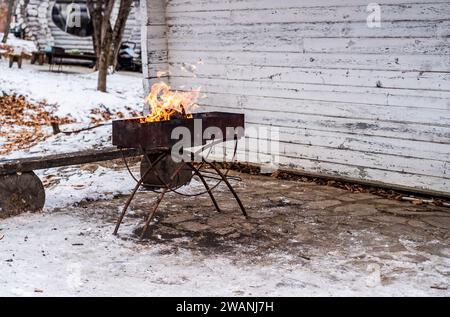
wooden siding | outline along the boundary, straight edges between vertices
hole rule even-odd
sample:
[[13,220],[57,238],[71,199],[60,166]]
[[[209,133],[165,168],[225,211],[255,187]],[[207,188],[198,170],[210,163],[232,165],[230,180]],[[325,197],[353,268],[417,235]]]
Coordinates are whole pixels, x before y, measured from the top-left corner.
[[275,126],[280,128],[280,160],[283,165],[311,172],[336,175],[446,192],[450,191],[450,2],[435,0],[380,0],[382,24],[380,28],[368,28],[366,21],[368,0],[148,0],[142,8],[148,13],[144,22],[147,66],[145,70],[147,89],[149,81],[154,81],[158,70],[170,68],[170,77],[166,79],[176,88],[201,86],[206,96],[201,102],[205,109],[245,112],[249,126]]

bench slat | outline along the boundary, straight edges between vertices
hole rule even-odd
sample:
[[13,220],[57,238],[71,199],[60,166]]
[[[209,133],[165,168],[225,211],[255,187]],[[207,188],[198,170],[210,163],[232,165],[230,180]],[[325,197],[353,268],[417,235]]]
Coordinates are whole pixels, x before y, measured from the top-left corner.
[[0,161],[0,175],[4,175],[27,172],[43,169],[66,166],[85,164],[95,162],[107,161],[121,158],[123,154],[126,157],[133,157],[140,156],[141,152],[137,149],[125,149],[121,150],[115,147],[98,150],[90,150],[52,155],[32,157],[28,158],[7,160]]

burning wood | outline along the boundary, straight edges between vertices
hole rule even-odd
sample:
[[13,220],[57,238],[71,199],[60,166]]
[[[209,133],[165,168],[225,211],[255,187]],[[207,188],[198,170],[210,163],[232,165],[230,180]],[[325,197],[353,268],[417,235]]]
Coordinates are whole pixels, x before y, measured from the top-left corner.
[[141,119],[141,123],[165,121],[173,119],[188,119],[192,118],[192,111],[198,106],[196,102],[199,96],[199,90],[195,90],[191,92],[186,92],[172,91],[170,86],[163,82],[153,84],[150,94],[147,96],[146,101],[148,103],[151,113],[146,117]]

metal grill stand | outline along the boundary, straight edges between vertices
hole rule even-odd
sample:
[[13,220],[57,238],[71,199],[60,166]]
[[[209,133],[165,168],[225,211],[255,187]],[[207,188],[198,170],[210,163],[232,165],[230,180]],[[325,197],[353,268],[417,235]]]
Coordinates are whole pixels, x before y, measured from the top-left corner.
[[[140,236],[140,241],[144,238],[151,222],[155,215],[160,204],[168,192],[173,192],[187,196],[198,196],[207,192],[216,210],[220,213],[221,210],[212,191],[221,183],[225,183],[237,202],[244,216],[248,218],[246,210],[239,197],[229,181],[228,169],[226,173],[222,173],[216,162],[210,162],[202,156],[202,161],[197,168],[194,164],[194,154],[191,154],[191,162],[184,162],[178,166],[170,177],[168,182],[164,182],[156,167],[158,163],[171,156],[171,148],[163,148],[147,150],[141,146],[141,150],[148,165],[148,169],[141,176],[128,199],[116,224],[114,235],[117,235],[121,224],[128,209],[130,204],[147,176],[152,172],[158,178],[163,185],[155,204],[151,208],[147,216],[143,230]],[[178,192],[175,186],[175,180],[180,171],[187,167],[193,171],[193,176],[198,176],[206,190],[200,194],[188,195]],[[208,178],[218,180],[218,183],[211,188],[206,180]],[[233,162],[235,158],[237,147],[238,136],[235,135],[235,146]],[[151,161],[149,154],[157,154],[156,159]],[[204,167],[210,167],[213,172],[203,170]],[[203,146],[202,151],[206,148]],[[214,173],[214,176],[209,175]]]

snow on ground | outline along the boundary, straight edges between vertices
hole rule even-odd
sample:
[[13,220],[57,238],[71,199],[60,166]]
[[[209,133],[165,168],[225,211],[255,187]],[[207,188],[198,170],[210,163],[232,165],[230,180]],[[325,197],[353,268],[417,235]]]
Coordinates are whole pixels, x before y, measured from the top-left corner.
[[80,170],[80,168],[74,167],[65,168],[61,170],[52,169],[38,172],[37,175],[42,179],[47,179],[52,180],[57,179],[57,183],[46,189],[46,195],[47,197],[44,211],[49,212],[56,208],[63,208],[66,206],[78,203],[85,200],[90,200],[111,199],[115,196],[121,194],[126,194],[130,193],[135,184],[134,180],[130,176],[127,171],[123,170],[118,171],[103,167],[96,167],[96,170]]
[[5,296],[120,296],[316,296],[365,296],[369,295],[390,296],[415,295],[420,296],[433,294],[443,296],[442,291],[421,288],[419,278],[383,286],[379,283],[380,273],[376,267],[367,272],[358,271],[347,264],[348,260],[335,255],[314,259],[306,264],[293,255],[280,253],[275,251],[260,258],[247,259],[239,256],[239,250],[232,256],[207,255],[183,249],[174,250],[162,245],[139,245],[134,242],[118,239],[111,235],[111,225],[103,225],[94,219],[85,219],[64,212],[52,214],[26,214],[0,222],[1,231],[5,236],[1,242],[2,261],[0,265],[0,295]]
[[108,93],[103,93],[96,90],[97,78],[97,73],[85,68],[75,68],[76,71],[83,71],[83,73],[73,73],[73,68],[66,66],[62,67],[68,72],[49,72],[47,66],[39,67],[25,64],[23,69],[9,68],[5,60],[0,60],[0,92],[23,94],[31,101],[47,100],[51,104],[58,104],[58,109],[55,114],[61,116],[69,115],[79,122],[89,123],[89,116],[91,109],[104,106],[113,113],[121,112],[127,113],[126,106],[141,112],[144,98],[142,78],[137,75],[117,73],[108,77]]
[[[98,109],[107,110],[113,114],[120,112],[126,115],[134,111],[139,113],[142,109],[144,94],[142,88],[142,80],[139,74],[123,73],[117,73],[108,77],[108,93],[103,93],[96,90],[97,78],[97,73],[85,68],[64,66],[65,72],[49,72],[47,66],[36,66],[27,64],[20,70],[15,67],[9,69],[5,60],[0,60],[0,93],[25,95],[29,101],[34,102],[45,100],[50,104],[57,104],[55,115],[62,116],[69,115],[76,120],[76,124],[65,125],[60,128],[64,131],[71,131],[90,126],[91,109]],[[60,134],[49,138],[27,150],[11,153],[3,158],[16,158],[24,156],[58,153],[111,146],[111,124],[103,127],[81,133],[69,135]],[[51,128],[47,128],[50,135]]]

